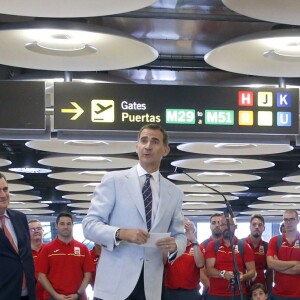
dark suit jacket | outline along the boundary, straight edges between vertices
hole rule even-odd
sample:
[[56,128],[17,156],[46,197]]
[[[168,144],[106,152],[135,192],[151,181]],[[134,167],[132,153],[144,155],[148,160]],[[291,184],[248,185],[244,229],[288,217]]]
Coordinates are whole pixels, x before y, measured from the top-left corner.
[[22,285],[23,271],[25,274],[29,297],[30,300],[36,300],[34,264],[31,249],[29,229],[26,217],[22,212],[7,209],[7,213],[10,218],[16,234],[18,242],[19,253],[16,252],[2,230],[0,228],[0,299],[20,300]]

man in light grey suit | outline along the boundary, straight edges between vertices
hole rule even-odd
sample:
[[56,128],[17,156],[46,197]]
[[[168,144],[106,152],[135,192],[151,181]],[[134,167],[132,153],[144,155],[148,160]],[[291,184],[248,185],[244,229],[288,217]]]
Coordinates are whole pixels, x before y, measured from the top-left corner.
[[[161,159],[169,153],[168,138],[163,128],[155,124],[148,124],[140,129],[136,149],[139,159],[138,165],[128,170],[110,172],[104,176],[101,183],[96,187],[88,214],[83,220],[83,229],[85,237],[102,246],[102,252],[97,269],[94,290],[94,300],[159,300],[161,296],[163,271],[163,256],[167,254],[170,260],[177,259],[186,249],[186,238],[184,231],[182,210],[181,210],[183,194],[176,186],[159,173]],[[142,190],[147,174],[151,174],[150,182],[152,193],[151,229],[149,233],[147,227],[144,202]],[[151,234],[171,232],[171,236],[160,238],[154,247],[144,247]]]

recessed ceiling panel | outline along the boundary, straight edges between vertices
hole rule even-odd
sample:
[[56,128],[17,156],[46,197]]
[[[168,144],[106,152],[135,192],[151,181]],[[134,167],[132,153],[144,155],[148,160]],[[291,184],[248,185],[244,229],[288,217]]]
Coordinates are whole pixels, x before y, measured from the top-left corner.
[[17,0],[13,0],[9,1],[2,1],[0,8],[0,12],[3,14],[25,16],[55,18],[71,18],[78,17],[101,16],[118,14],[131,11],[137,10],[153,4],[156,0],[87,0],[83,1],[79,0],[66,0],[62,1],[58,0],[50,0],[46,1],[32,0],[23,1]]
[[239,198],[237,196],[229,195],[224,195],[224,197],[222,195],[218,194],[209,194],[199,193],[197,194],[185,194],[183,200],[185,202],[223,202],[225,197],[227,198],[225,199],[229,201],[236,200]]
[[[229,185],[223,184],[225,185],[217,184],[207,184],[208,187],[205,186],[201,184],[185,184],[181,185],[177,185],[183,192],[188,193],[218,193],[215,190],[219,191],[221,193],[233,193],[238,192],[247,191],[249,188],[245,186],[235,185]],[[208,188],[211,187],[212,189]]]
[[269,168],[274,166],[274,163],[267,161],[251,159],[235,158],[231,158],[214,157],[210,158],[202,158],[188,159],[175,161],[171,163],[173,166],[181,168],[205,170],[218,171],[225,170],[230,171],[247,170],[251,170]]
[[206,183],[210,183],[210,182],[214,183],[219,182],[217,183],[224,182],[237,182],[252,181],[259,180],[261,177],[254,175],[238,173],[218,172],[201,172],[197,173],[187,173],[188,175],[181,173],[183,174],[172,174],[167,176],[169,179],[174,180],[191,182]]
[[48,177],[55,179],[69,181],[81,181],[92,182],[101,181],[103,176],[108,172],[104,171],[77,171],[79,172],[73,171],[69,171],[71,172],[67,172],[53,173],[48,175]]
[[39,160],[38,163],[49,166],[56,167],[71,168],[78,169],[78,168],[87,170],[91,169],[95,170],[96,169],[103,169],[101,170],[110,169],[117,169],[128,168],[132,167],[137,164],[137,159],[131,159],[115,157],[90,156],[60,156],[58,157],[50,157]]
[[193,143],[187,143],[176,146],[179,150],[192,153],[204,154],[215,155],[227,155],[232,156],[239,155],[248,155],[246,156],[255,155],[263,155],[270,154],[287,152],[293,150],[293,147],[288,144],[268,144],[246,143],[206,143],[197,142]]
[[222,0],[225,5],[232,10],[238,13],[252,18],[283,24],[300,25],[299,13],[300,9],[300,4],[298,0],[271,0],[273,1],[265,0]]
[[60,71],[101,71],[108,70],[125,69],[150,63],[158,57],[158,52],[150,46],[125,34],[111,29],[84,23],[72,22],[39,21],[24,24],[14,23],[0,26],[0,39],[6,42],[0,44],[0,64],[32,69]]
[[71,154],[98,155],[107,155],[127,153],[132,153],[136,151],[136,142],[120,142],[112,141],[80,140],[61,140],[53,139],[49,141],[35,140],[26,143],[26,146],[33,149],[43,151],[60,153]]
[[212,66],[226,71],[243,74],[252,75],[274,77],[299,77],[300,73],[300,58],[299,41],[300,29],[278,29],[273,31],[259,32],[239,37],[229,41],[212,50],[205,55],[205,61]]

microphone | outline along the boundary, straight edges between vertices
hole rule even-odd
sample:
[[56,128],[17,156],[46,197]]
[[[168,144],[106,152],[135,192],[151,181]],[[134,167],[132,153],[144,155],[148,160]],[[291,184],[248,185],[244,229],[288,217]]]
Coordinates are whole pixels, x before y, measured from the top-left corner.
[[223,193],[216,189],[206,184],[199,181],[191,176],[187,173],[181,168],[176,166],[174,172],[178,174],[183,174],[190,178],[193,181],[200,184],[213,191],[222,196],[225,202],[227,209],[228,213],[232,219],[233,221],[235,226],[236,226],[236,222],[235,217],[232,210],[231,206],[229,202]]

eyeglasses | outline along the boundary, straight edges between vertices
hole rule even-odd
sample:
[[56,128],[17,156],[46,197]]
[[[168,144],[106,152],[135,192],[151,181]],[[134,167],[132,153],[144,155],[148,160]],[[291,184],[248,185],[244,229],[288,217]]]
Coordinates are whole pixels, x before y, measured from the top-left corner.
[[293,222],[297,220],[297,218],[284,218],[283,221],[289,223],[289,222]]
[[41,227],[38,227],[34,228],[29,228],[29,231],[32,232],[38,232],[43,230],[43,228]]

